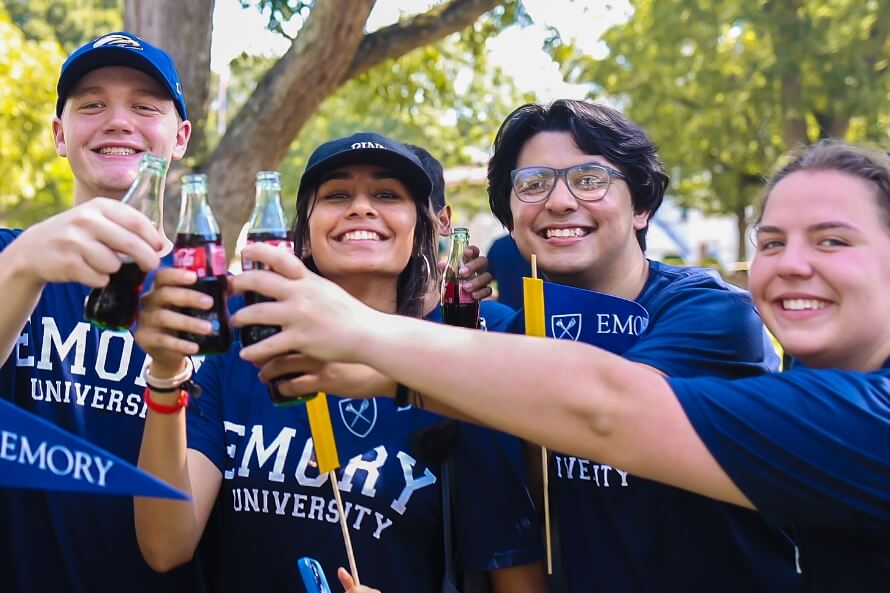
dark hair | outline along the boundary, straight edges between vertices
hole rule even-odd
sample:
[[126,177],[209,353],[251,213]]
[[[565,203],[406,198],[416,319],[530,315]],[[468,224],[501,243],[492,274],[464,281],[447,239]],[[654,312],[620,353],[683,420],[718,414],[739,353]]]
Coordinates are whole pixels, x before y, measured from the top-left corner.
[[[510,201],[512,190],[511,172],[515,169],[519,154],[526,142],[537,133],[548,131],[569,132],[578,148],[589,155],[601,155],[618,167],[625,176],[635,212],[649,211],[649,218],[653,216],[662,203],[669,179],[657,154],[656,147],[644,130],[621,113],[606,106],[573,100],[557,100],[548,106],[537,104],[526,104],[513,111],[500,126],[494,142],[493,153],[488,166],[488,188],[490,208],[499,221],[509,230],[514,230]],[[641,249],[645,252],[647,227],[636,231],[636,237]]]
[[[426,295],[430,282],[434,279],[436,258],[435,253],[435,242],[437,238],[437,228],[427,197],[412,194],[417,212],[412,253],[408,263],[398,277],[396,310],[397,314],[421,318]],[[309,235],[309,219],[319,183],[305,188],[297,198],[295,219],[292,227],[295,254],[302,259],[309,269],[320,274],[311,256],[306,253]],[[390,171],[396,179],[400,179],[399,171]]]
[[422,147],[407,143],[404,145],[417,156],[422,166],[430,178],[432,185],[432,189],[429,198],[435,213],[437,213],[446,206],[444,173],[443,167],[440,161],[434,157],[431,153]]
[[[453,454],[459,435],[459,424],[454,420],[445,418],[412,434],[411,439],[411,451],[416,458],[421,459],[429,463],[442,463]],[[428,151],[422,147],[410,144],[405,144],[418,158],[432,183],[430,202],[435,213],[437,213],[446,206],[444,174],[441,162]]]
[[769,196],[778,183],[791,174],[798,171],[840,171],[870,182],[876,189],[878,205],[882,213],[885,225],[890,229],[890,153],[855,145],[832,139],[825,139],[814,145],[800,148],[794,153],[794,158],[775,173],[767,181],[762,195],[757,224],[761,221]]

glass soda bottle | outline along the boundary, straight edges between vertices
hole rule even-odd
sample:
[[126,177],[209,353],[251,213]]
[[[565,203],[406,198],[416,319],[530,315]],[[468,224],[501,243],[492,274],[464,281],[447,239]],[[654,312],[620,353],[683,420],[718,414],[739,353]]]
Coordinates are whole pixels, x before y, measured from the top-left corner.
[[[281,189],[279,173],[274,171],[260,171],[256,177],[256,194],[255,207],[248,224],[247,244],[262,243],[270,244],[293,253],[294,245],[292,235],[287,229],[287,221],[281,204],[280,193]],[[281,326],[261,325],[252,325],[241,328],[241,341],[244,346],[250,346],[281,331]],[[250,305],[273,300],[265,296],[252,291],[245,294],[246,305]],[[242,267],[243,271],[266,269],[262,262],[254,262],[242,256]]]
[[458,272],[463,261],[463,253],[469,242],[469,229],[455,226],[452,231],[452,240],[448,258],[442,280],[441,297],[443,320],[445,324],[475,329],[479,327],[479,301],[473,298],[471,294],[461,288]]
[[[120,269],[111,275],[107,285],[100,288],[94,288],[87,297],[84,308],[84,317],[100,328],[115,331],[126,331],[136,320],[141,290],[146,274],[129,256],[122,256],[122,263]],[[161,208],[167,165],[166,159],[155,155],[146,154],[141,159],[137,176],[121,201],[139,211],[146,216],[157,226],[162,218]]]
[[177,309],[184,314],[209,321],[212,327],[211,333],[204,335],[181,331],[178,336],[199,345],[199,354],[216,354],[226,352],[231,344],[231,333],[226,298],[227,274],[227,263],[219,229],[208,203],[206,174],[194,174],[183,176],[181,187],[182,191],[181,214],[174,243],[173,256],[175,267],[195,271],[198,280],[190,287],[213,297],[213,305],[209,310],[190,308]]

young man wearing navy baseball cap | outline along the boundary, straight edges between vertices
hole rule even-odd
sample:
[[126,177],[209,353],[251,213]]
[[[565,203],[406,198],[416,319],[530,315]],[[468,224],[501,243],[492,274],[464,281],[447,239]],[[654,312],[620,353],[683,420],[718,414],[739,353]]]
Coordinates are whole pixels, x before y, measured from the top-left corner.
[[[68,159],[74,176],[73,207],[26,230],[0,229],[0,281],[5,293],[5,306],[0,309],[0,345],[6,359],[0,371],[0,396],[132,463],[136,463],[145,413],[140,375],[147,357],[133,342],[132,334],[100,331],[83,320],[83,302],[91,287],[103,286],[120,265],[122,254],[133,258],[144,271],[157,268],[165,242],[162,234],[147,218],[119,202],[135,177],[142,154],[151,153],[169,160],[183,157],[191,131],[179,77],[170,55],[133,35],[120,31],[97,38],[72,53],[62,66],[52,133],[58,154]],[[193,563],[166,575],[155,574],[144,562],[135,540],[132,498],[37,491],[0,490],[0,589],[18,592],[199,591],[204,588]]]

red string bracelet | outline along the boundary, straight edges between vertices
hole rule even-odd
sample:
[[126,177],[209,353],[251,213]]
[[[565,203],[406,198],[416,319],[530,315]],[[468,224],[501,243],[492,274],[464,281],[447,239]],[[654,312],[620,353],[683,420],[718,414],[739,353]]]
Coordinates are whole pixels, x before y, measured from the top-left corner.
[[146,387],[144,394],[144,400],[148,408],[161,414],[170,414],[175,413],[188,406],[189,396],[189,392],[184,389],[180,390],[179,396],[174,404],[161,404],[153,401],[150,396],[150,388]]

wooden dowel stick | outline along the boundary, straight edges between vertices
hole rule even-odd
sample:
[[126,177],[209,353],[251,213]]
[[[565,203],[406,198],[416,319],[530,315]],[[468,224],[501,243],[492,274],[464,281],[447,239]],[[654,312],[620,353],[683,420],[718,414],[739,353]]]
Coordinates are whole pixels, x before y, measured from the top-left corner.
[[335,470],[330,470],[329,475],[333,490],[340,520],[340,524],[346,549],[351,574],[356,586],[360,586],[360,581],[348,527],[346,521],[346,516],[339,489]]

